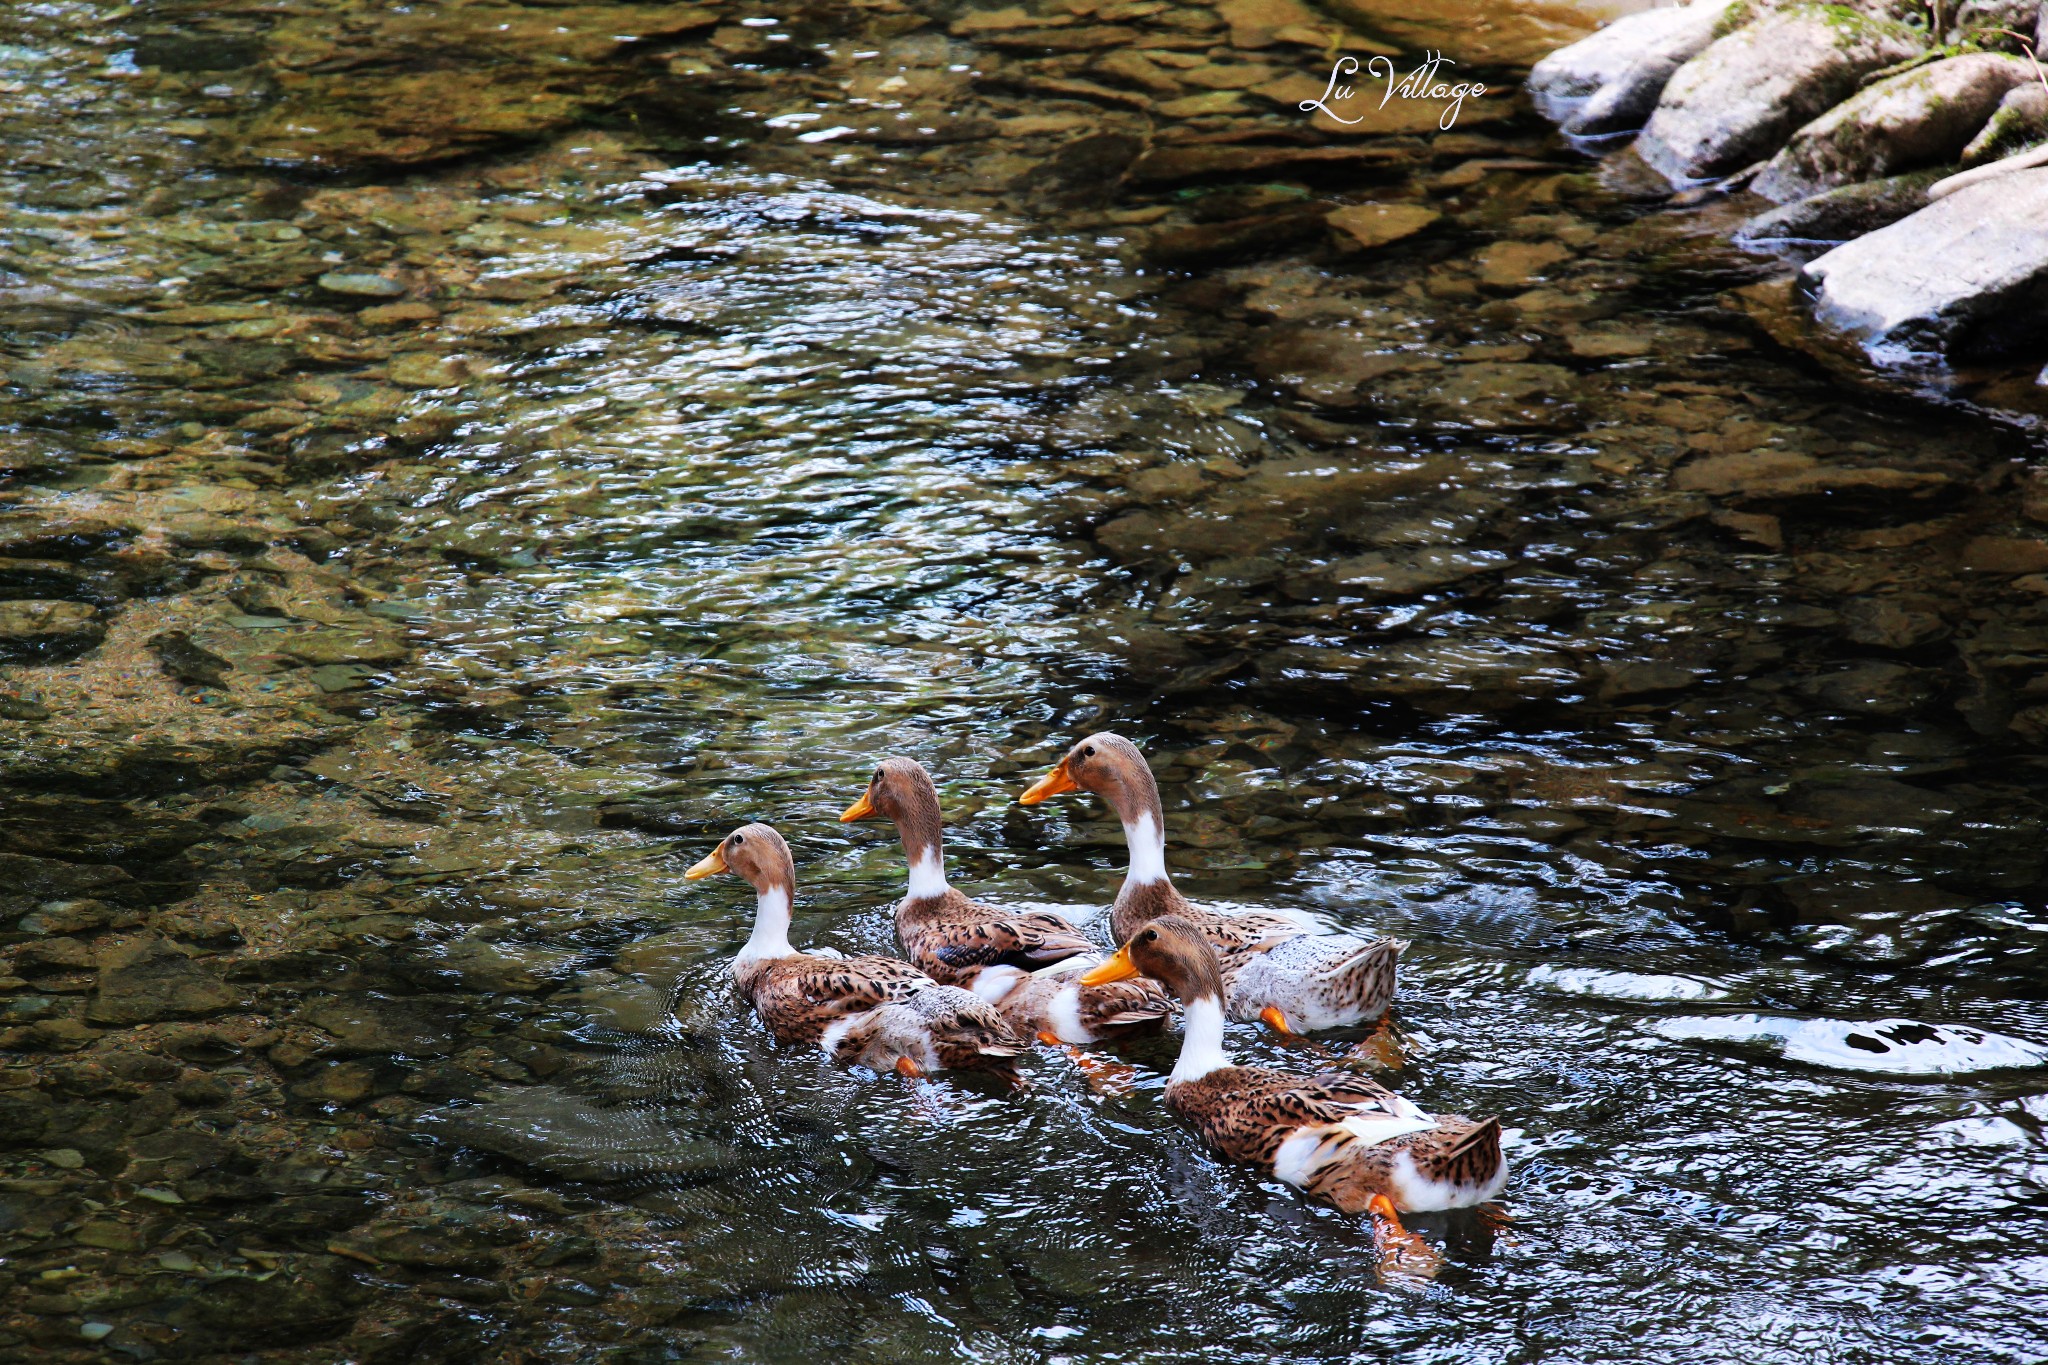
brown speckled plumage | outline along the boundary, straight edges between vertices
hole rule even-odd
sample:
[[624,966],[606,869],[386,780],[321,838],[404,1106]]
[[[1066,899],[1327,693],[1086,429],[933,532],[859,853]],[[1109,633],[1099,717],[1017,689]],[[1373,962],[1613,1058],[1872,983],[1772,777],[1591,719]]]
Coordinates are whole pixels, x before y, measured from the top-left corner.
[[1158,1033],[1172,1012],[1172,1004],[1158,983],[1143,978],[1091,986],[1080,985],[1077,973],[1041,977],[1013,972],[1014,985],[1002,980],[1003,968],[986,969],[976,981],[975,993],[991,999],[1011,1027],[1025,1037],[1051,1032],[1064,1042],[1080,1044]]
[[1384,1194],[1406,1212],[1395,1175],[1396,1165],[1405,1154],[1423,1176],[1465,1189],[1485,1191],[1501,1170],[1500,1124],[1495,1117],[1476,1122],[1457,1115],[1435,1115],[1437,1128],[1369,1144],[1341,1124],[1347,1119],[1399,1118],[1399,1098],[1366,1078],[1336,1072],[1307,1077],[1258,1067],[1226,1067],[1189,1082],[1168,1085],[1165,1097],[1169,1106],[1189,1121],[1212,1147],[1225,1157],[1271,1170],[1281,1145],[1302,1128],[1325,1127],[1329,1130],[1318,1145],[1301,1188],[1349,1212],[1364,1212],[1374,1194]]
[[[1277,1008],[1293,1027],[1315,1030],[1381,1018],[1393,1003],[1402,941],[1386,938],[1369,941],[1346,935],[1317,935],[1287,916],[1258,912],[1223,914],[1191,904],[1166,876],[1162,857],[1150,876],[1127,875],[1110,912],[1110,927],[1118,943],[1164,915],[1178,916],[1196,927],[1221,957],[1226,979],[1225,1007],[1232,1019],[1257,1020],[1267,1008]],[[1073,745],[1050,777],[1025,796],[1032,802],[1064,790],[1082,790],[1098,795],[1112,808],[1134,842],[1142,829],[1163,848],[1164,816],[1156,781],[1137,747],[1114,733],[1097,733]]]
[[801,954],[791,957],[762,960],[734,965],[736,984],[779,1043],[817,1045],[829,1024],[887,1002],[904,1000],[934,983],[930,977],[903,960],[871,955],[843,959]]
[[1164,915],[1176,915],[1196,926],[1222,959],[1226,976],[1248,957],[1305,933],[1300,923],[1283,916],[1259,912],[1227,915],[1192,905],[1168,880],[1134,883],[1126,879],[1110,911],[1110,928],[1118,944],[1127,941],[1138,929]]
[[[1030,971],[1094,950],[1094,945],[1063,917],[1047,912],[1009,913],[971,899],[948,885],[932,894],[908,894],[896,909],[896,928],[907,955],[919,967],[941,983],[969,986],[984,966],[1007,965]],[[943,881],[942,821],[936,788],[923,766],[908,758],[887,758],[878,766],[856,811],[881,815],[896,824],[908,862],[915,868],[924,863]]]
[[1349,1212],[1363,1212],[1375,1196],[1385,1196],[1397,1209],[1454,1207],[1480,1202],[1497,1193],[1505,1179],[1500,1123],[1494,1118],[1477,1121],[1454,1115],[1429,1115],[1368,1078],[1338,1071],[1305,1076],[1268,1068],[1235,1066],[1217,1050],[1194,1064],[1199,1074],[1181,1075],[1200,1046],[1192,1036],[1197,1002],[1212,1013],[1220,1008],[1222,964],[1195,924],[1171,914],[1140,928],[1103,975],[1134,970],[1159,981],[1190,1007],[1190,1037],[1164,1095],[1169,1107],[1189,1121],[1209,1145],[1229,1159],[1256,1165]]
[[967,992],[939,984],[910,963],[881,955],[843,956],[795,952],[786,939],[794,895],[794,862],[782,837],[768,825],[750,824],[730,834],[711,857],[691,869],[692,878],[728,870],[752,884],[758,896],[754,934],[732,965],[736,984],[779,1043],[829,1047],[835,1060],[886,1069],[902,1059],[923,1070],[938,1066],[1005,1070],[1025,1045],[996,1010]]
[[838,1060],[883,1069],[905,1056],[924,1067],[1011,1071],[1015,1059],[1027,1046],[993,1008],[966,990],[931,983],[902,1001],[892,1001],[857,1016],[838,1039],[834,1054]]
[[1031,971],[1095,949],[1065,918],[1047,912],[1007,914],[950,889],[942,897],[915,899],[907,897],[898,905],[895,919],[898,935],[909,958],[936,979],[947,984],[970,985],[984,966],[1008,965]]

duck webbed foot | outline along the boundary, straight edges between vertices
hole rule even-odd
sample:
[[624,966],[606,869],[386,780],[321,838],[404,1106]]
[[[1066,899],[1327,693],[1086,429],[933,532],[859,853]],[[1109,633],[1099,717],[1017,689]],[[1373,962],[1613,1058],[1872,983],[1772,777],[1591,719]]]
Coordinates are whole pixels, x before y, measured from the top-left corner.
[[1297,1038],[1301,1036],[1291,1025],[1282,1009],[1269,1005],[1260,1011],[1259,1018],[1270,1028],[1284,1037]]
[[1433,1279],[1442,1266],[1445,1258],[1423,1237],[1405,1228],[1392,1201],[1386,1195],[1374,1195],[1368,1205],[1380,1275],[1386,1279]]
[[1082,1073],[1092,1092],[1107,1096],[1124,1096],[1134,1093],[1137,1087],[1135,1067],[1091,1053],[1078,1046],[1066,1043],[1050,1030],[1041,1030],[1037,1035],[1038,1042],[1062,1050]]
[[1406,1067],[1408,1060],[1400,1033],[1393,1027],[1390,1015],[1383,1014],[1369,1034],[1352,1048],[1346,1060],[1372,1070],[1398,1071]]

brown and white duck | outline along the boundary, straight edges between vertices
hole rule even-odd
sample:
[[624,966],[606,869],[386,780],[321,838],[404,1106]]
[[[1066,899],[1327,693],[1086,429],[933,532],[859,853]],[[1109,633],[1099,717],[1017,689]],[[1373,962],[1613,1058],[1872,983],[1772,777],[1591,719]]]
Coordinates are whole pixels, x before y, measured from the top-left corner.
[[1080,986],[1079,973],[1100,959],[1095,946],[1069,920],[1049,912],[1012,913],[975,901],[951,886],[944,873],[942,820],[936,786],[922,765],[907,758],[887,758],[877,767],[862,797],[841,816],[842,822],[881,816],[895,822],[910,867],[907,893],[894,912],[898,935],[911,961],[940,982],[965,987],[995,1006],[1018,1032],[1075,1045],[1158,1030],[1171,1012],[1171,1003],[1157,986],[1144,980],[1092,988]]
[[1184,1007],[1183,1044],[1165,1090],[1166,1103],[1195,1127],[1210,1146],[1229,1159],[1254,1165],[1347,1212],[1369,1212],[1388,1223],[1388,1231],[1414,1244],[1399,1222],[1398,1213],[1469,1207],[1497,1197],[1508,1178],[1499,1120],[1431,1114],[1364,1077],[1338,1071],[1309,1076],[1234,1064],[1224,1050],[1223,978],[1220,960],[1198,924],[1169,913],[1140,926],[1111,960],[1083,976],[1090,985],[1117,982],[1140,974],[1162,982]]
[[801,954],[789,942],[795,880],[793,860],[783,836],[767,824],[751,823],[736,830],[684,874],[692,881],[730,870],[752,885],[758,898],[752,934],[732,964],[734,979],[778,1043],[815,1045],[836,1061],[917,1076],[940,1067],[1008,1071],[1025,1046],[998,1012],[972,992],[938,983],[906,961],[878,955],[845,957],[833,952]]
[[1382,1018],[1391,1005],[1395,990],[1397,960],[1406,943],[1389,937],[1368,941],[1348,934],[1315,934],[1285,916],[1255,912],[1228,915],[1195,907],[1173,887],[1165,866],[1163,810],[1157,784],[1141,752],[1128,739],[1100,732],[1075,744],[1052,771],[1022,794],[1020,802],[1032,805],[1064,792],[1089,791],[1101,797],[1122,821],[1129,852],[1129,869],[1110,913],[1111,931],[1119,943],[1126,942],[1136,930],[1164,915],[1176,915],[1195,925],[1222,957],[1228,1016],[1241,1021],[1263,1020],[1282,1033],[1320,1030]]

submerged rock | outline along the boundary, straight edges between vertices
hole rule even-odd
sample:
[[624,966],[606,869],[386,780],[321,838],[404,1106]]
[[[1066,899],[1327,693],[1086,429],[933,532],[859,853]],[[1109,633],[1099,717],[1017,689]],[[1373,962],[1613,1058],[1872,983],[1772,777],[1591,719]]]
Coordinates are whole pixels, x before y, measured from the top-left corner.
[[1946,59],[1876,82],[1800,129],[1753,183],[1754,191],[1781,203],[1842,185],[1947,162],[1957,157],[2009,92],[2034,78],[2032,66],[2019,58],[1979,52]]
[[1349,251],[1370,250],[1413,235],[1441,219],[1441,214],[1422,205],[1369,203],[1342,207],[1327,214],[1324,220],[1337,236],[1340,248]]
[[1728,175],[1772,154],[1795,130],[1853,92],[1861,78],[1918,53],[1924,40],[1910,28],[1836,7],[1800,6],[1765,17],[1714,42],[1673,76],[1636,146],[1643,160],[1671,180],[1683,182]]
[[319,276],[318,283],[322,289],[338,295],[380,299],[393,299],[403,296],[406,290],[402,282],[383,275],[367,273],[330,272]]
[[1934,1025],[1903,1019],[1884,1019],[1867,1022],[1796,1019],[1746,1014],[1729,1016],[1677,1018],[1650,1024],[1651,1031],[1674,1041],[1767,1045],[1785,1060],[1836,1069],[1908,1075],[1956,1075],[1991,1070],[2048,1066],[2048,1048],[2028,1041],[1955,1025]]
[[1752,242],[1791,241],[1842,242],[1879,229],[1922,209],[1929,203],[1928,189],[1947,172],[1940,168],[1830,189],[1753,217],[1738,230],[1738,240]]
[[93,648],[105,633],[96,608],[88,604],[62,600],[25,600],[0,603],[0,659],[19,660],[38,658],[66,657]]
[[1873,350],[1944,354],[2001,352],[2040,335],[2048,314],[2048,169],[2027,169],[1965,186],[1898,222],[1828,252],[1804,268],[1801,281],[1816,291],[1816,316],[1822,324],[1856,338]]

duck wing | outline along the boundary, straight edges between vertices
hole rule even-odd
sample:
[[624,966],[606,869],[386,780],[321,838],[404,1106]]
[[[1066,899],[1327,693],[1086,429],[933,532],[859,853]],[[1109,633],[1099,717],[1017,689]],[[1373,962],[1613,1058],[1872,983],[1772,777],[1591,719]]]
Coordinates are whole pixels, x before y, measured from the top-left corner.
[[1271,1165],[1282,1144],[1304,1129],[1328,1130],[1349,1135],[1350,1140],[1379,1141],[1385,1137],[1432,1128],[1436,1121],[1408,1101],[1363,1076],[1333,1071],[1310,1077],[1262,1068],[1222,1068],[1194,1081],[1169,1087],[1168,1100],[1194,1120],[1213,1144],[1232,1158]]
[[800,955],[773,961],[746,987],[756,1010],[778,1036],[814,1040],[831,1022],[894,1001],[904,1000],[934,983],[930,977],[908,962],[875,954],[845,959]]
[[958,903],[949,898],[941,913],[921,928],[919,948],[956,975],[969,975],[986,966],[1010,965],[1029,972],[1095,950],[1093,945],[1070,921],[1046,911],[1006,915],[956,894]]

